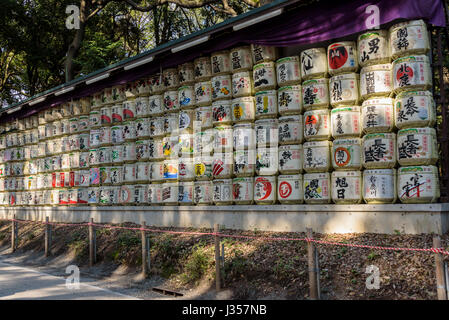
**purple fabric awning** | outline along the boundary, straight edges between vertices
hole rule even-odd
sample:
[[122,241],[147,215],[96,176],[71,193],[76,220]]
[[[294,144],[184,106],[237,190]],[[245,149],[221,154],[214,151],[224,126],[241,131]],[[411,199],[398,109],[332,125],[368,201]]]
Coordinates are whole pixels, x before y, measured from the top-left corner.
[[[127,71],[122,71],[102,81],[61,96],[52,96],[42,103],[18,112],[16,116],[25,117],[35,113],[36,111],[60,104],[72,98],[79,98],[90,95],[104,88],[133,81],[146,76],[156,73],[162,68],[172,67],[194,59],[201,55],[209,54],[215,51],[226,49],[239,44],[257,44],[282,47],[311,44],[343,37],[359,33],[368,29],[370,25],[367,21],[372,17],[372,10],[366,10],[370,6],[377,6],[379,15],[379,22],[381,26],[397,20],[423,19],[428,23],[437,26],[446,26],[445,13],[442,0],[355,0],[350,2],[343,2],[335,1],[329,2],[323,1],[293,10],[288,10],[278,17],[238,31],[223,34],[204,44],[170,55],[161,61],[157,58],[152,63]],[[10,120],[13,115],[4,114],[0,120],[1,123]]]

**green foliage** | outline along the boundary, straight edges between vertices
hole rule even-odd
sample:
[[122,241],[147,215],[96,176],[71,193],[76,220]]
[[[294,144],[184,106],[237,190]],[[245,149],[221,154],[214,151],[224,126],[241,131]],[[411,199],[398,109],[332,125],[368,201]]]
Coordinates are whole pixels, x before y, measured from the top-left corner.
[[200,280],[207,271],[212,262],[210,257],[203,248],[198,247],[194,246],[192,254],[189,257],[186,263],[184,272],[182,275],[182,279],[184,283],[194,283]]

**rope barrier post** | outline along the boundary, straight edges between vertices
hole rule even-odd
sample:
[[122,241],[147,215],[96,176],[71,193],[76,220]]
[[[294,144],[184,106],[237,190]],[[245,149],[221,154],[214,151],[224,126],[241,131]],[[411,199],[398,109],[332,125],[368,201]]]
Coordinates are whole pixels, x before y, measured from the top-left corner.
[[12,253],[14,253],[17,247],[18,229],[18,225],[16,219],[16,214],[14,214],[11,223],[11,249]]
[[[444,268],[442,255],[439,253],[435,253],[434,256],[435,256],[436,274],[437,290],[437,294],[438,300],[447,300],[446,289],[444,273]],[[438,235],[433,237],[433,248],[437,249],[441,248],[441,241],[439,236]]]
[[149,268],[149,248],[148,243],[149,245],[149,239],[146,235],[145,229],[146,225],[146,221],[143,221],[141,227],[142,228],[141,233],[142,254],[142,275],[145,279],[146,278]]
[[[308,241],[308,264],[309,280],[309,284],[310,288],[309,293],[310,299],[315,300],[319,300],[318,278],[317,274],[318,272],[317,257],[315,245],[312,241]],[[308,239],[313,239],[313,233],[311,228],[307,228],[306,231]]]
[[45,257],[49,257],[50,253],[51,243],[51,226],[49,223],[49,217],[47,216],[45,220],[46,224],[45,231]]
[[92,267],[94,263],[95,265],[96,259],[96,237],[95,228],[93,224],[94,222],[93,218],[90,218],[89,231],[89,267]]
[[449,300],[449,274],[448,265],[447,261],[444,261],[444,269],[445,275],[446,289],[445,287],[446,291],[446,295],[448,300]]
[[216,286],[216,290],[217,292],[221,290],[221,281],[220,260],[220,243],[219,236],[217,235],[219,231],[219,224],[215,224],[214,226],[214,230],[215,236],[214,234],[215,250],[215,268]]

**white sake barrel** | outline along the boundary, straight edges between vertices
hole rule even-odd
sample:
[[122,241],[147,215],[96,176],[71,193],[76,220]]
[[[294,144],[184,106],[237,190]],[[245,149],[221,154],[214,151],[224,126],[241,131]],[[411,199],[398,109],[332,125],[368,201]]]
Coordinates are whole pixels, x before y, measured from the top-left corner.
[[163,138],[163,152],[164,158],[168,159],[171,158],[176,158],[178,157],[179,137],[180,136],[168,136]]
[[398,161],[401,166],[432,165],[438,161],[438,148],[436,134],[436,130],[433,128],[424,127],[426,128],[411,128],[399,130],[397,134],[397,143]]
[[281,204],[298,204],[304,202],[303,181],[302,175],[279,175],[278,179],[277,198]]
[[255,44],[251,44],[251,49],[253,61],[253,64],[262,63],[260,62],[268,61],[272,61],[276,60],[277,56],[277,52],[276,47],[271,46],[267,46]]
[[168,91],[165,91],[163,96],[164,102],[163,104],[164,108],[164,112],[177,112],[180,108],[178,98],[178,94],[177,90],[172,90]]
[[397,94],[395,101],[395,118],[396,126],[400,129],[415,127],[430,127],[434,126],[436,119],[436,108],[432,93],[428,91],[407,91]]
[[231,178],[234,170],[233,167],[233,154],[232,152],[220,153],[214,152],[213,156],[212,169],[212,173],[214,178],[217,179],[227,178]]
[[438,175],[438,168],[434,166],[411,166],[407,167],[400,167],[398,170],[398,182],[397,187],[399,200],[403,203],[432,203],[437,201],[440,196],[439,180]]
[[233,131],[232,126],[228,125],[219,125],[213,129],[214,131],[214,152],[232,152],[233,150]]
[[196,184],[192,181],[188,182],[179,182],[178,185],[178,204],[181,205],[192,205],[194,201],[194,184]]
[[196,181],[194,185],[194,203],[198,205],[209,205],[213,203],[213,185],[212,181]]
[[124,127],[123,125],[119,125],[117,126],[112,126],[111,129],[111,140],[112,144],[120,144],[124,142]]
[[256,174],[263,176],[275,175],[278,173],[279,161],[278,156],[279,156],[277,147],[268,147],[270,148],[262,147],[257,147],[256,152]]
[[212,86],[210,81],[204,81],[202,82],[196,82],[194,86],[195,94],[195,104],[198,106],[206,106],[211,104],[212,100]]
[[122,104],[116,104],[111,107],[111,123],[114,124],[119,124],[123,121],[124,107],[123,108],[124,103]]
[[190,157],[180,157],[178,160],[178,177],[180,181],[193,181],[195,178],[195,172],[194,159]]
[[350,107],[345,107],[335,108],[331,110],[331,119],[332,135],[334,138],[349,137],[360,137],[361,133],[362,133],[360,121],[360,106],[352,106]]
[[240,46],[242,47],[237,47],[230,50],[231,70],[233,73],[241,71],[250,70],[252,69],[253,63],[251,52],[251,47],[249,46]]
[[111,145],[112,141],[111,131],[111,127],[101,127],[100,130],[100,145],[102,146],[106,146]]
[[148,162],[137,162],[136,165],[136,182],[139,183],[145,183],[149,181],[150,177],[150,166]]
[[164,179],[176,180],[179,176],[178,167],[178,159],[171,159],[169,160],[164,160],[163,164],[164,166]]
[[[69,168],[72,169],[78,169],[80,165],[80,153],[78,152],[74,152],[69,154]],[[63,164],[65,160],[66,161],[63,157],[63,155],[61,155],[61,161]]]
[[253,124],[249,123],[242,123],[233,125],[233,146],[235,150],[255,149],[256,145],[256,136]]
[[396,163],[396,134],[392,133],[371,133],[373,134],[368,134],[363,137],[363,145],[362,162],[364,167],[370,169],[375,169],[391,168],[395,167]]
[[127,121],[123,122],[123,132],[124,140],[127,141],[135,141],[137,137],[136,136],[136,123],[133,121]]
[[152,161],[150,169],[151,167],[150,173],[151,171],[150,177],[150,181],[155,182],[165,181],[164,174],[164,163],[163,161],[159,161],[157,162],[153,162]]
[[196,180],[208,180],[212,179],[212,164],[213,160],[212,156],[203,156],[199,157],[199,156],[194,158],[194,164],[195,176]]
[[71,205],[77,205],[78,203],[78,190],[75,188],[71,188],[67,190],[68,194],[68,204]]
[[78,134],[74,134],[74,135],[69,136],[69,150],[71,151],[75,151],[79,150],[80,144],[79,136]]
[[305,110],[320,109],[327,108],[330,102],[329,95],[329,79],[323,78],[313,79],[302,82],[302,103]]
[[150,140],[139,140],[135,142],[136,148],[136,160],[139,161],[147,161],[149,157],[148,147],[149,141]]
[[288,85],[293,85],[300,84],[301,80],[299,56],[289,56],[291,57],[286,57],[276,60],[276,67],[277,83],[280,87]]
[[303,108],[302,105],[302,91],[300,85],[296,85],[292,86],[285,86],[278,89],[278,94],[277,98],[278,108],[279,114],[284,115],[298,114],[302,113]]
[[245,150],[241,149],[234,152],[234,175],[238,177],[253,176],[255,172],[256,158],[256,149],[249,149]]
[[203,106],[195,109],[194,120],[194,130],[199,131],[201,131],[208,128],[212,128],[213,124],[213,118],[212,107],[210,106]]
[[260,91],[255,94],[255,115],[257,119],[265,118],[269,118],[276,117],[278,113],[277,93],[276,90],[269,90],[267,91]]
[[139,97],[135,99],[135,113],[136,117],[146,117],[150,115],[149,98],[147,97]]
[[161,94],[166,90],[163,82],[163,78],[161,73],[159,73],[154,75],[149,78],[149,92],[145,95],[154,94]]
[[279,132],[278,125],[279,127],[278,119],[263,119],[261,120],[257,120],[255,123],[256,136],[256,140],[257,146],[264,147],[277,147],[279,140]]
[[389,47],[389,39],[387,30],[371,30],[358,36],[358,61],[360,66],[363,67],[376,64],[389,63],[391,59]]
[[153,137],[162,137],[164,134],[164,117],[158,117],[154,118],[150,118],[149,123],[150,136]]
[[105,106],[100,109],[100,122],[102,126],[111,125],[112,121],[112,107],[110,106]]
[[89,187],[88,190],[88,204],[91,205],[97,205],[99,202],[99,187]]
[[275,89],[277,85],[275,69],[275,62],[265,62],[253,66],[253,70],[254,88],[256,92],[266,90],[270,90]]
[[139,185],[135,185],[134,188],[133,201],[134,205],[146,205],[148,202],[148,193],[147,186],[146,184],[143,184]]
[[303,175],[303,179],[304,199],[305,203],[310,204],[325,204],[331,202],[331,196],[330,191],[331,187],[330,174],[327,172],[323,173],[307,173]]
[[[99,111],[91,111],[89,115],[89,124],[90,128],[95,128],[101,126],[101,115]],[[64,129],[64,123],[69,124],[68,122],[63,120],[61,123],[62,123]]]
[[183,86],[178,88],[178,101],[181,109],[187,109],[194,108],[195,106],[195,97],[193,84],[188,86]]
[[[52,130],[53,128],[52,136],[55,137],[59,137],[61,134],[61,122],[62,121],[58,120],[54,122],[53,125]],[[28,131],[24,133],[27,134],[28,132]],[[27,138],[26,136],[25,140]]]
[[180,134],[181,133],[191,133],[193,132],[195,123],[194,122],[195,114],[195,110],[184,110],[179,112],[178,125]]
[[232,179],[217,179],[213,181],[213,200],[214,204],[219,205],[228,205],[232,204],[233,199],[232,194]]
[[[45,134],[45,125],[39,125],[38,128],[38,140],[41,141],[46,139]],[[11,147],[13,146],[11,140],[11,138],[13,134],[8,134],[6,137],[6,147]]]
[[234,203],[242,205],[243,204],[252,204],[254,197],[254,177],[239,177],[233,179],[232,184],[233,199]]
[[139,118],[134,121],[134,126],[137,140],[138,139],[146,138],[150,136],[150,129],[149,122],[150,122],[149,118]]
[[90,185],[90,170],[79,170],[78,173],[78,186],[83,187],[89,187]]
[[153,138],[155,139],[149,139],[148,144],[148,159],[151,161],[160,160],[164,159],[163,144],[163,139],[157,138]]
[[212,117],[213,125],[229,124],[232,123],[232,114],[231,101],[227,100],[219,100],[221,101],[216,101],[212,103]]
[[193,84],[195,80],[194,65],[192,62],[188,62],[178,66],[178,73],[179,83],[181,86],[184,85]]
[[369,170],[363,170],[363,198],[366,203],[395,203],[397,198],[396,185],[396,169],[373,169]]
[[258,176],[260,177],[255,177],[254,184],[254,201],[258,204],[275,204],[277,197],[277,193],[276,176],[262,176],[264,177]]
[[108,164],[112,163],[112,151],[111,147],[101,147],[98,149],[98,153],[99,163],[103,164]]
[[390,49],[393,59],[403,56],[414,54],[426,54],[430,49],[430,42],[427,29],[426,24],[423,20],[413,20],[411,21],[402,22],[392,26],[389,31],[390,35]]
[[193,134],[194,139],[193,142],[193,152],[194,156],[196,156],[209,155],[213,153],[214,141],[214,129],[207,129],[201,132],[197,132]]
[[123,162],[123,156],[124,152],[123,149],[123,145],[115,145],[111,147],[111,159],[112,163],[117,164],[119,164]]
[[169,68],[163,70],[162,75],[164,86],[166,90],[170,89],[174,89],[178,87],[179,85],[179,77],[177,68]]
[[89,166],[89,152],[85,151],[87,152],[80,152],[79,155],[79,168],[88,168]]
[[118,185],[122,184],[123,180],[123,168],[121,167],[108,167],[109,179],[108,183],[109,183],[112,185]]
[[390,96],[393,89],[392,66],[390,63],[386,64],[374,65],[362,68],[360,72],[360,92],[363,100],[375,96]]
[[[96,109],[100,108],[103,104],[102,95],[102,91],[98,91],[100,92],[96,92],[93,96],[93,104],[92,109]],[[64,111],[64,108],[63,109]]]
[[162,184],[156,183],[154,184],[149,184],[147,185],[148,201],[150,205],[157,205],[161,203],[162,203]]
[[254,83],[252,77],[252,73],[249,71],[244,71],[242,72],[238,72],[233,74],[232,77],[232,95],[234,98],[246,96],[250,96],[254,94]]
[[130,82],[126,83],[126,85],[125,94],[126,98],[130,99],[138,97],[138,88],[137,90],[138,85],[138,81],[133,81],[135,82]]
[[332,153],[332,165],[335,170],[362,170],[362,140],[359,138],[353,138],[351,139],[337,139],[333,141],[331,155]]
[[330,154],[332,146],[332,142],[325,140],[327,141],[315,141],[307,142],[303,144],[303,168],[307,173],[314,172],[324,172],[329,171],[332,164],[331,158]]
[[122,144],[123,148],[123,161],[126,162],[135,162],[136,160],[136,146],[135,142],[126,142]]
[[136,179],[136,163],[124,163],[123,166],[123,183],[128,184],[130,184],[135,183]]
[[211,59],[207,56],[208,57],[201,57],[194,60],[194,77],[195,81],[208,80],[212,75]]
[[78,119],[78,132],[89,132],[90,128],[89,121],[89,116],[87,115],[80,115]]
[[326,110],[314,110],[306,111],[303,116],[304,120],[304,138],[306,141],[319,140],[328,140],[331,136],[331,119],[329,110],[325,109]]
[[163,113],[164,107],[164,100],[163,95],[150,95],[152,96],[148,97],[148,112],[150,116],[155,116],[160,115]]
[[280,117],[279,120],[278,134],[279,136],[279,144],[283,145],[284,144],[297,144],[303,142],[303,132],[304,134],[303,125],[303,120],[302,115],[293,115],[289,116]]
[[215,76],[211,78],[212,92],[212,99],[213,101],[226,99],[231,99],[232,95],[232,83],[231,76],[229,75],[218,75],[220,76]]
[[354,105],[358,103],[360,99],[358,81],[359,83],[359,75],[355,73],[346,73],[331,77],[329,81],[330,98],[330,102],[333,107],[341,106]]
[[100,149],[90,149],[89,152],[89,165],[92,166],[100,165],[99,150]]
[[334,171],[331,178],[332,188],[332,199],[334,203],[339,204],[356,204],[361,203],[362,199],[362,178],[361,171]]
[[237,98],[232,100],[232,105],[231,103],[232,111],[232,122],[251,122],[255,120],[255,101],[253,97],[243,97]]
[[[134,201],[134,196],[135,186],[133,185],[122,185],[120,188],[119,199],[119,203],[123,205],[132,205]],[[101,198],[100,201],[101,203]]]
[[361,117],[362,123],[362,129],[364,133],[385,132],[390,132],[393,130],[395,122],[394,115],[393,98],[370,98],[372,99],[365,100],[362,105],[362,113]]
[[315,78],[321,78],[326,76],[328,71],[327,59],[326,50],[325,48],[313,48],[302,51],[300,56],[301,62],[301,75],[303,80]]
[[279,154],[278,156],[279,162],[279,172],[282,174],[293,174],[302,172],[303,168],[303,146],[300,144],[296,144],[292,145],[287,145],[279,146],[278,150]]
[[397,59],[393,61],[393,84],[394,92],[397,94],[402,91],[411,90],[429,90],[432,86],[432,74],[428,57],[423,55],[417,56],[410,56]]
[[358,69],[358,62],[356,46],[355,42],[351,41],[340,42],[334,43],[328,46],[327,52],[328,56],[328,66],[329,74],[333,75],[341,73],[350,72],[356,72]]
[[167,114],[163,117],[162,117],[164,121],[163,124],[163,129],[164,135],[168,136],[171,135],[176,134],[179,130],[178,126],[179,124],[179,117],[178,113],[170,113],[172,114]]
[[77,204],[82,205],[87,205],[88,203],[89,196],[88,195],[88,188],[78,188],[76,189],[77,195]]
[[214,76],[218,75],[231,73],[231,66],[230,53],[227,49],[222,51],[218,51],[211,54],[211,59],[212,75]]
[[90,177],[89,182],[91,186],[98,186],[100,183],[100,168],[98,167],[91,167],[90,170]]
[[182,157],[193,156],[194,152],[194,135],[189,133],[179,134],[179,138],[178,153],[180,157]]
[[112,92],[112,103],[121,102],[125,100],[126,98],[125,92],[126,86],[124,85],[116,85],[111,88]]

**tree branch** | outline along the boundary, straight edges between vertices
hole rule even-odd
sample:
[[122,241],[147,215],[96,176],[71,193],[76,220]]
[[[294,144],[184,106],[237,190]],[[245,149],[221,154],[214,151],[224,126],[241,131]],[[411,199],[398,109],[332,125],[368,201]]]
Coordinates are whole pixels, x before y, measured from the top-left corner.
[[141,11],[149,11],[158,6],[168,3],[172,3],[184,8],[190,8],[188,9],[199,8],[204,6],[207,4],[216,3],[220,1],[218,0],[152,0],[148,6],[139,6],[137,3],[132,0],[123,0],[136,10]]

